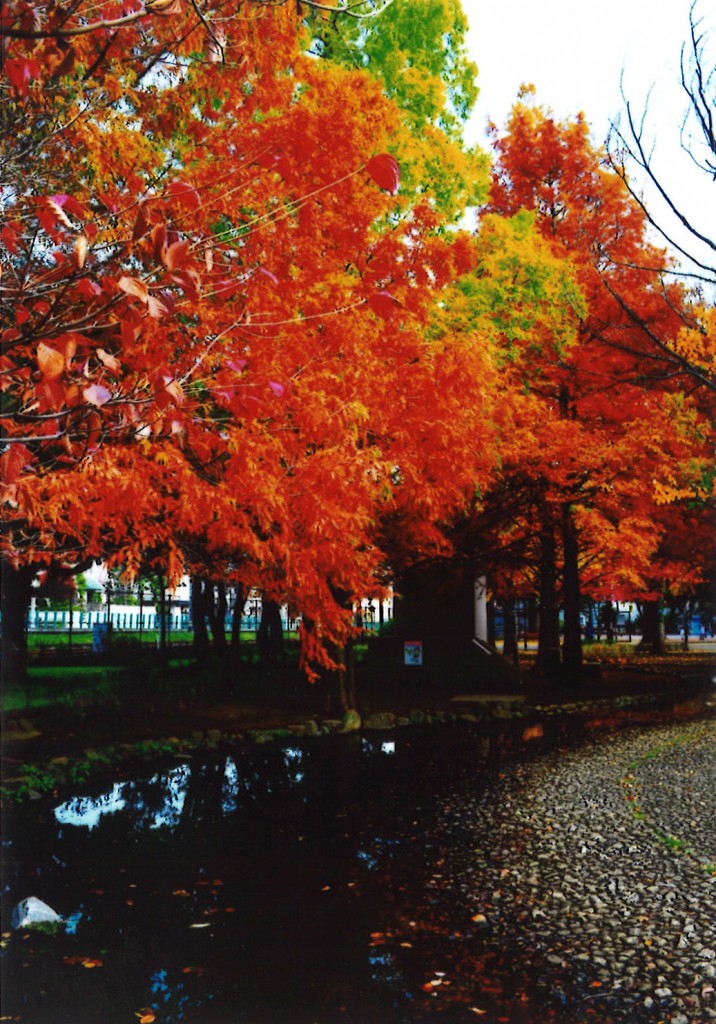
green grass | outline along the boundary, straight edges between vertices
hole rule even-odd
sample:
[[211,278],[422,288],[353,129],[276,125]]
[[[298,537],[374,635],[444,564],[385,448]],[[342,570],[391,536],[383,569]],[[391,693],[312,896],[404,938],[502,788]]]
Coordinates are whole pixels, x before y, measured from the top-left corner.
[[[67,631],[28,633],[28,646],[30,650],[42,650],[48,648],[67,650],[70,645],[70,636]],[[159,634],[156,630],[132,631],[120,631],[114,630],[111,637],[111,644],[140,643],[149,647],[156,647],[159,639]],[[72,647],[90,648],[93,643],[93,632],[85,631],[73,631],[72,638]],[[173,631],[166,636],[169,643],[191,643],[193,639],[193,633],[189,631]]]
[[110,698],[114,692],[119,690],[123,681],[128,677],[126,668],[118,666],[78,666],[74,667],[33,667],[28,670],[28,678],[26,684],[5,688],[2,697],[2,711],[8,713],[58,706],[81,706]]

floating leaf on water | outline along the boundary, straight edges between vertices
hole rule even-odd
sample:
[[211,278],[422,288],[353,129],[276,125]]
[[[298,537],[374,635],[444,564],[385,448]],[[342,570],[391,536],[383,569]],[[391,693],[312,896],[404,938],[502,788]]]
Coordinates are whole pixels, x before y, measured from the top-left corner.
[[82,956],[73,956],[71,957],[64,957],[63,962],[72,965],[81,965],[87,968],[103,967],[103,960]]

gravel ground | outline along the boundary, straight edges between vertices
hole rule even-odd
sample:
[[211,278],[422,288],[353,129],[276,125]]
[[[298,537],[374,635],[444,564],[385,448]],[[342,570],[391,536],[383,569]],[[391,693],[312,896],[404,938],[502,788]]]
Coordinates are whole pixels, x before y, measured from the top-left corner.
[[[508,767],[487,791],[446,806],[432,838],[445,855],[428,887],[433,911],[463,915],[473,925],[461,944],[502,951],[527,976],[537,977],[545,1002],[544,1019],[605,1022],[703,1024],[716,1019],[716,786],[716,721],[710,719],[603,735],[579,749],[551,751],[525,764]],[[453,961],[455,988],[467,991],[465,948]],[[474,1003],[479,1006],[479,985],[472,989]],[[486,836],[498,836],[497,845],[483,842]]]

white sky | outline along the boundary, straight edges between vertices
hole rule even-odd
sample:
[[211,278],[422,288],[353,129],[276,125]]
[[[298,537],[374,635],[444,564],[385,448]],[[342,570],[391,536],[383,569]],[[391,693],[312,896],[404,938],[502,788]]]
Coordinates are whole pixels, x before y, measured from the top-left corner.
[[[619,85],[623,74],[624,90],[635,112],[641,115],[651,88],[645,135],[655,143],[655,162],[673,197],[683,204],[685,214],[704,225],[711,238],[716,238],[716,195],[706,196],[707,176],[692,172],[691,163],[681,152],[679,131],[687,100],[680,83],[680,50],[688,37],[691,0],[583,0],[462,0],[471,27],[468,38],[471,54],[479,69],[480,97],[467,134],[469,141],[484,142],[484,128],[489,118],[502,128],[522,82],[535,84],[537,102],[551,109],[558,119],[571,119],[582,111],[592,128],[594,143],[601,144],[606,138],[610,122],[624,109]],[[716,50],[716,23],[711,0],[697,0],[696,14],[702,16],[711,33],[710,57]]]

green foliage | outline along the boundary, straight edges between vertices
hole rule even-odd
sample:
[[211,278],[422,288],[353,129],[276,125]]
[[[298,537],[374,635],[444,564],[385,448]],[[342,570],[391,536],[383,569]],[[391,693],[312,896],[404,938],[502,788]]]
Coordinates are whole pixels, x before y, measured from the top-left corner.
[[314,33],[313,49],[322,56],[348,67],[366,69],[383,83],[385,91],[409,115],[410,127],[418,131],[427,124],[435,125],[457,138],[477,99],[477,66],[468,58],[465,40],[468,24],[460,0],[396,0],[377,18],[360,22],[352,19],[326,20],[315,14],[309,17],[310,30]]
[[78,761],[72,764],[69,768],[68,774],[71,780],[74,784],[83,784],[89,779],[92,769],[92,765],[88,759]]
[[21,775],[19,784],[14,788],[14,797],[18,802],[22,802],[34,795],[41,795],[54,789],[56,784],[56,779],[53,773],[36,764],[23,764],[20,769]]
[[592,661],[598,661],[604,664],[613,663],[620,663],[624,661],[633,661],[638,657],[638,653],[635,647],[629,644],[623,643],[614,643],[596,642],[598,643],[585,644],[583,648],[586,659]]
[[489,157],[479,149],[469,150],[462,145],[462,129],[477,99],[477,67],[469,59],[465,43],[468,24],[460,0],[396,0],[376,18],[362,21],[347,18],[328,20],[315,12],[306,17],[313,53],[350,69],[368,71],[401,109],[404,131],[394,137],[395,154],[401,163],[401,192],[419,199],[428,193],[437,210],[456,223],[468,208],[486,201],[490,167]]

